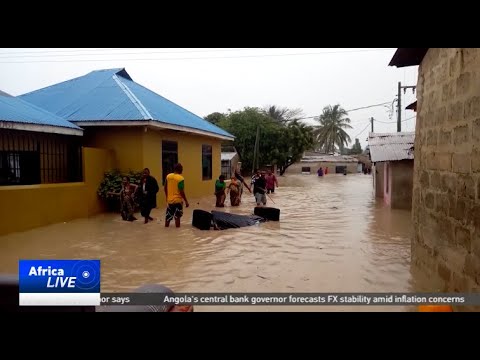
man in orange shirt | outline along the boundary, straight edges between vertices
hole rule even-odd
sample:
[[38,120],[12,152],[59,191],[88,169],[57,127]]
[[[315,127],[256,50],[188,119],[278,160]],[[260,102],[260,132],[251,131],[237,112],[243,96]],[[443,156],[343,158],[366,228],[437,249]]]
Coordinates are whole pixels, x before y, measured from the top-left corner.
[[183,201],[185,201],[185,206],[189,208],[189,204],[184,191],[184,177],[181,175],[183,171],[183,166],[180,164],[176,164],[174,168],[174,172],[167,175],[164,186],[167,204],[166,216],[165,221],[165,227],[169,227],[171,220],[175,219],[175,224],[177,228],[180,227],[180,220],[183,215]]

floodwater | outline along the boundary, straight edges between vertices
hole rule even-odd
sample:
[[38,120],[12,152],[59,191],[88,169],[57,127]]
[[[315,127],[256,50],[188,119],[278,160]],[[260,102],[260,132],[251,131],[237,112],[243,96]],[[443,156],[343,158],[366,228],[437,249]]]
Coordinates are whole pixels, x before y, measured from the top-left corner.
[[[215,196],[199,199],[190,199],[190,207],[186,209],[180,229],[163,227],[164,209],[155,209],[152,214],[156,221],[146,224],[139,220],[133,223],[123,222],[118,214],[104,214],[91,218],[57,224],[0,237],[0,273],[18,273],[18,259],[100,259],[102,274],[101,284],[102,292],[125,292],[147,283],[162,283],[176,292],[280,292],[289,293],[312,292],[411,292],[413,288],[410,267],[410,246],[412,227],[410,212],[390,209],[374,198],[372,179],[370,175],[357,174],[345,175],[330,174],[322,178],[312,175],[288,175],[279,177],[279,187],[266,205],[281,208],[281,222],[270,222],[250,227],[220,231],[202,231],[191,227],[192,209],[214,210]],[[266,305],[260,306],[197,306],[194,311],[412,311],[412,307],[388,306],[358,306]],[[227,199],[224,211],[242,214],[252,214],[255,199],[246,191],[240,207],[232,208]]]

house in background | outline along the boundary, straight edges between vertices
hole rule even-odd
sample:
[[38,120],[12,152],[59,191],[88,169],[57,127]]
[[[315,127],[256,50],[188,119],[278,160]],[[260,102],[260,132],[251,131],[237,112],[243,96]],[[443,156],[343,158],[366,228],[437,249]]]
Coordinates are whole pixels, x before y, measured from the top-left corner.
[[233,171],[239,169],[239,159],[240,161],[239,155],[236,150],[234,146],[222,146],[221,157],[221,174],[224,175],[227,180],[230,179],[233,174]]
[[[173,165],[178,162],[183,163],[187,197],[196,197],[210,194],[216,178],[221,174],[221,142],[235,139],[231,134],[137,83],[133,81],[125,69],[108,69],[95,71],[80,77],[22,95],[22,99],[45,109],[83,128],[85,146],[107,149],[113,152],[113,166],[122,170],[141,170],[146,167],[150,169],[152,175],[162,184],[168,173],[173,172]],[[160,206],[165,203],[165,198],[160,191],[157,198]]]
[[368,138],[370,157],[371,161],[374,165],[374,184],[376,197],[383,198],[385,203],[392,208],[410,210],[412,205],[413,179],[414,157],[413,151],[415,136],[415,132],[399,132],[395,133],[370,133]]
[[371,170],[372,166],[372,161],[371,163],[369,152],[367,147],[363,152],[362,154],[354,155],[351,156],[355,157],[358,161],[358,172],[365,172],[365,170]]
[[293,174],[317,174],[317,170],[321,167],[325,170],[328,166],[328,173],[333,174],[338,173],[343,175],[345,168],[348,173],[357,173],[359,161],[354,156],[346,155],[335,155],[316,152],[305,152],[301,160],[291,165],[287,168],[286,173]]

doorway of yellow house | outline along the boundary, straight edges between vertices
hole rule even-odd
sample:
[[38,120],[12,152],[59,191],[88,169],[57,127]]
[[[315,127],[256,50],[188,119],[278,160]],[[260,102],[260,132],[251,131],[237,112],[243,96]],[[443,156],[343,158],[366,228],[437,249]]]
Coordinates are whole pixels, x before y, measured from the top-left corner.
[[178,162],[178,144],[176,141],[172,141],[164,140],[162,143],[162,185],[164,184],[166,176],[170,173],[174,173],[174,167]]

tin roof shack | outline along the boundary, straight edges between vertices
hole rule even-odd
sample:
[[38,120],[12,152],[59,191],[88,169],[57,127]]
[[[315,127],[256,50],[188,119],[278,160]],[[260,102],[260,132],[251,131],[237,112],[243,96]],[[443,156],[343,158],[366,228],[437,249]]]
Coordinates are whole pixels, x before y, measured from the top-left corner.
[[371,160],[374,165],[374,180],[376,196],[385,200],[383,201],[392,208],[410,210],[412,205],[414,157],[413,153],[415,137],[415,132],[398,132],[396,133],[370,133],[368,138]]
[[221,154],[221,175],[224,175],[226,180],[230,179],[233,174],[233,170],[235,170],[238,168],[239,160],[239,156],[237,152],[228,151],[222,151]]
[[322,167],[323,169],[328,168],[328,173],[330,174],[334,173],[343,174],[346,168],[347,173],[358,173],[358,164],[359,162],[355,157],[346,155],[335,155],[316,152],[306,152],[300,161],[288,167],[286,173],[297,174],[307,173],[316,175],[319,168]]

